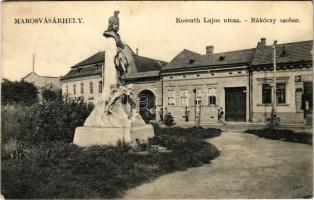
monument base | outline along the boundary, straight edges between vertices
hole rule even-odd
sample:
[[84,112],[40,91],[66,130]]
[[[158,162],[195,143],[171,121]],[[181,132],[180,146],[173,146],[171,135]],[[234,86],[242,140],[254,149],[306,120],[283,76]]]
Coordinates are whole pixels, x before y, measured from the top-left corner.
[[134,144],[136,139],[142,139],[147,140],[149,138],[154,136],[154,131],[152,125],[142,125],[144,126],[124,127],[84,127],[86,126],[76,128],[73,143],[79,146],[85,147],[95,145],[115,145],[118,140],[123,140],[132,144]]

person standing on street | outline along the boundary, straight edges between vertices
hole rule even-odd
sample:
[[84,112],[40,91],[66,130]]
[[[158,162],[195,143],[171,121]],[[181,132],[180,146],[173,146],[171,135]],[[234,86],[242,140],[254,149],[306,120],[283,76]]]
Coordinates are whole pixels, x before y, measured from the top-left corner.
[[223,107],[220,107],[218,110],[217,114],[218,116],[218,123],[222,123],[224,125],[225,124],[223,119],[224,115],[224,112]]

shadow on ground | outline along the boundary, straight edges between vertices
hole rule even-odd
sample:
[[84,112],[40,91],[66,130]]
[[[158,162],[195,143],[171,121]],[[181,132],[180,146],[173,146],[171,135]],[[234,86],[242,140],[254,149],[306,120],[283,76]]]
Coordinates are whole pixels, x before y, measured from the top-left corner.
[[276,129],[272,130],[268,129],[257,130],[249,129],[250,130],[246,130],[245,133],[252,134],[256,135],[256,136],[268,139],[277,140],[290,141],[288,142],[300,143],[305,144],[312,145],[312,137],[313,137],[311,133],[301,132],[296,132],[291,130],[285,129]]

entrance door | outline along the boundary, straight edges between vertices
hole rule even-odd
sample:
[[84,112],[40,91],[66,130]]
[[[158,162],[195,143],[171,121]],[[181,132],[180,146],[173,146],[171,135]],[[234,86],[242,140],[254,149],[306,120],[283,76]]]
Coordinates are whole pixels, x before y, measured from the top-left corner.
[[306,122],[308,125],[312,124],[312,120],[313,102],[313,86],[312,82],[304,82],[304,92],[302,100],[302,108],[304,111],[304,115]]
[[155,97],[154,93],[148,90],[144,90],[140,92],[138,96],[139,100],[139,112],[145,122],[149,122],[151,120],[155,120],[156,115],[155,106]]
[[246,88],[244,87],[237,87],[235,88],[225,88],[225,119],[228,121],[246,121]]

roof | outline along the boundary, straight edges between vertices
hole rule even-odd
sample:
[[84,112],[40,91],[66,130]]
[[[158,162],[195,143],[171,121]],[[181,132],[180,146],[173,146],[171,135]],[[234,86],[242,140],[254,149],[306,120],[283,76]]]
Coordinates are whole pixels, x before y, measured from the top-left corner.
[[130,73],[128,73],[126,78],[128,79],[130,78],[134,79],[135,78],[148,77],[159,76],[159,73],[162,68],[168,63],[163,61],[162,61],[145,57],[136,55],[135,54],[134,58],[136,70],[130,70],[129,69]]
[[[247,64],[258,65],[271,64],[273,61],[273,50],[272,46],[266,46],[258,45],[258,47],[249,49],[215,53],[211,55],[201,55],[195,52],[185,49],[179,53],[176,57],[171,60],[168,65],[163,68],[162,71],[173,70],[178,70],[195,68],[200,67],[214,68],[228,66],[238,66],[241,64]],[[286,63],[308,61],[312,61],[312,52],[313,41],[303,41],[299,42],[287,43],[282,44],[278,44],[276,49],[277,57],[277,63]]]
[[185,49],[181,52],[173,59],[170,62],[167,66],[163,68],[163,70],[184,69],[199,67],[203,66],[214,67],[239,63],[250,63],[254,55],[255,51],[255,49],[251,48],[253,49],[248,49],[233,51],[217,53],[210,55],[201,55],[197,53]]
[[24,79],[33,74],[39,77],[45,78],[49,78],[58,79],[61,77],[51,76],[42,76],[38,74],[35,72],[31,72],[27,74],[27,75],[22,78],[23,79]]
[[65,76],[61,77],[61,80],[69,79],[79,77],[89,76],[94,75],[101,75],[102,71],[102,68],[100,64],[92,64],[92,65],[81,67],[83,68],[76,67],[78,68],[72,68]]
[[[308,61],[312,61],[312,53],[311,53],[313,45],[313,41],[312,40],[310,41],[303,41],[299,42],[289,43],[280,44],[276,45],[276,63],[286,63],[297,62]],[[257,48],[256,53],[252,62],[252,65],[259,65],[272,64],[273,62],[273,46],[263,46]]]
[[[64,76],[60,79],[62,80],[85,76],[96,75],[98,74],[101,75],[101,67],[104,61],[105,50],[100,52],[98,52],[84,60],[75,65],[71,67],[72,69]],[[127,78],[130,77],[134,78],[139,77],[143,77],[143,73],[147,76],[156,76],[156,71],[158,71],[158,75],[159,77],[159,72],[163,66],[164,66],[168,63],[163,61],[140,56],[133,54],[134,62],[135,66],[131,65],[130,67],[135,67],[135,69],[129,69],[130,74],[127,74]],[[151,73],[149,72],[154,71]]]
[[159,76],[160,70],[156,70],[158,71],[150,71],[142,72],[135,74],[128,74],[127,79],[143,78],[146,77],[154,77]]
[[93,64],[103,62],[104,60],[105,52],[103,51],[99,51],[101,52],[95,53],[95,54],[80,62],[71,67],[71,68],[75,68],[79,67]]

